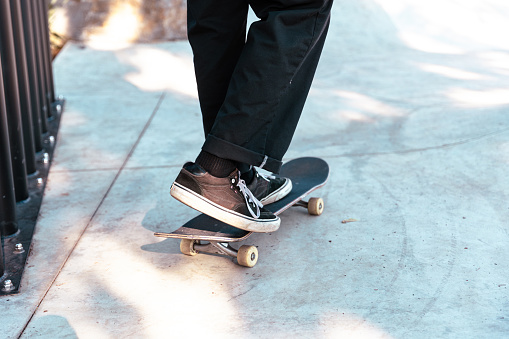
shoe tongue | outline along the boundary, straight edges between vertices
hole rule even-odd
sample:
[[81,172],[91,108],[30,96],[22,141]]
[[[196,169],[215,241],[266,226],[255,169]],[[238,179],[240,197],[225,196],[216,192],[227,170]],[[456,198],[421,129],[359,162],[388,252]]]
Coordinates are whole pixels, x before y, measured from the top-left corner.
[[243,179],[247,185],[250,185],[253,181],[255,177],[256,170],[253,168],[248,171],[244,173],[241,174],[241,179]]

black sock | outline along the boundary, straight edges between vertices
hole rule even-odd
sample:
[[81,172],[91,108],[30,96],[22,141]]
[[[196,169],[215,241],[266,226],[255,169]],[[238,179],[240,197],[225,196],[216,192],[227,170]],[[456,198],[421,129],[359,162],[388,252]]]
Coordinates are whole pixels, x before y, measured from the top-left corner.
[[218,157],[212,154],[202,150],[198,156],[195,162],[213,176],[223,178],[221,177],[226,177],[236,169],[236,165],[234,161]]
[[247,183],[245,184],[250,184],[252,181],[254,177],[255,172],[254,168],[250,165],[245,163],[239,162],[236,163],[238,169],[241,173],[241,179],[242,179]]

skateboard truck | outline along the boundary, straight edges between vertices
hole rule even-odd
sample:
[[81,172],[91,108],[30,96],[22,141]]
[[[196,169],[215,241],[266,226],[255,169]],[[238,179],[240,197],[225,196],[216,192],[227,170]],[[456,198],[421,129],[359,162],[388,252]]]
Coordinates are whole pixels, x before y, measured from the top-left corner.
[[253,267],[256,263],[258,259],[258,251],[256,247],[251,245],[243,245],[237,250],[228,243],[223,243],[214,241],[210,241],[203,245],[200,240],[186,239],[182,239],[180,245],[180,249],[183,254],[193,256],[200,252],[215,254],[225,255],[230,257],[237,258],[239,265],[247,267]]
[[316,198],[312,197],[314,198],[310,198],[308,202],[301,200],[294,204],[294,206],[300,206],[305,208],[308,209],[309,214],[318,216],[321,215],[324,209],[324,203],[322,199],[323,198]]

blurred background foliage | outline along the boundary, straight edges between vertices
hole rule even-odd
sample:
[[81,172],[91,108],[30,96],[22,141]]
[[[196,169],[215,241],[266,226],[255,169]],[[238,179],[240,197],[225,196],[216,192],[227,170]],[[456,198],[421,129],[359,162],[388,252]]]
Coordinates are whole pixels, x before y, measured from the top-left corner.
[[55,56],[69,40],[87,43],[91,41],[98,42],[109,45],[123,43],[134,43],[138,42],[145,43],[186,39],[187,4],[185,0],[49,0],[49,23],[53,55]]
[[[57,3],[59,4],[63,2],[60,0],[51,0],[49,3],[48,13],[50,33],[50,41],[52,57],[54,58],[64,46],[68,39],[62,35],[56,32],[52,27],[55,20],[55,10]],[[62,0],[67,3],[68,0]]]

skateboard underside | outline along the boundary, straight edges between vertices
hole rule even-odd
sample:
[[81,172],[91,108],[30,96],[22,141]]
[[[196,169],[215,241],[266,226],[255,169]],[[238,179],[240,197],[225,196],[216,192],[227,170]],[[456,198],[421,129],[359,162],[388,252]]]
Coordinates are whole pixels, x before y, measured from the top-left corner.
[[156,236],[169,238],[188,239],[209,241],[232,242],[245,240],[252,232],[239,229],[219,221],[205,214],[200,214],[175,231],[170,233],[155,233]]

